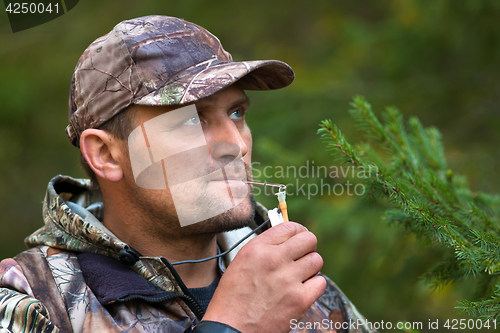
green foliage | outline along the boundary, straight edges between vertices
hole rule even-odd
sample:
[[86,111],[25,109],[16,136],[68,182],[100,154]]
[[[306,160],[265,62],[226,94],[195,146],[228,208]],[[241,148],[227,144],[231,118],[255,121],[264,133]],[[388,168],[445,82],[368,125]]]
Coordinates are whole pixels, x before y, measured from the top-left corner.
[[[320,166],[331,167],[331,158],[326,154],[315,133],[318,122],[330,116],[349,138],[355,131],[347,113],[341,112],[354,94],[365,95],[375,108],[393,103],[407,114],[418,115],[423,124],[435,124],[443,134],[449,168],[468,177],[472,190],[497,191],[500,186],[500,130],[500,120],[498,116],[500,73],[500,2],[496,0],[399,0],[361,1],[343,0],[291,1],[287,0],[239,2],[227,0],[152,1],[120,0],[82,0],[73,10],[57,19],[29,30],[12,34],[6,14],[0,21],[0,208],[0,259],[14,255],[25,249],[22,239],[42,225],[41,204],[47,183],[51,177],[59,173],[80,177],[85,175],[78,165],[78,151],[69,144],[64,132],[67,122],[68,89],[75,64],[83,51],[94,39],[110,31],[118,21],[144,15],[161,14],[181,17],[203,26],[216,35],[235,60],[276,59],[289,63],[296,71],[296,79],[290,87],[275,91],[247,92],[253,103],[246,117],[254,138],[252,161],[259,162],[255,169],[263,172],[265,167],[289,166],[302,167],[308,161]],[[438,294],[419,284],[413,288],[421,274],[435,264],[435,257],[454,254],[446,249],[421,245],[427,238],[420,239],[397,228],[385,228],[377,222],[388,204],[384,201],[361,201],[351,195],[300,195],[287,197],[290,218],[305,225],[317,235],[319,251],[324,259],[323,272],[333,279],[366,317],[373,321],[404,319],[410,321],[444,320],[458,315],[451,310],[457,299],[471,299],[470,280],[445,287]],[[306,185],[321,185],[321,180],[331,185],[345,184],[346,178],[310,177],[299,181]],[[277,203],[275,195],[260,195],[255,198],[271,208]],[[296,179],[262,176],[261,181],[295,183]],[[381,192],[374,184],[373,195]],[[377,150],[382,160],[388,158]],[[489,204],[476,204],[482,209]]]
[[365,195],[369,199],[387,199],[396,207],[385,212],[383,218],[393,224],[401,225],[406,229],[430,240],[433,244],[437,244],[449,249],[440,262],[430,269],[424,277],[435,286],[439,287],[469,278],[471,275],[477,278],[478,301],[462,301],[458,308],[473,316],[478,316],[485,320],[500,319],[500,285],[498,278],[500,271],[500,230],[499,226],[500,204],[500,196],[471,191],[464,178],[454,174],[447,166],[440,133],[436,128],[424,128],[417,118],[411,118],[406,128],[402,116],[396,108],[387,108],[382,115],[383,123],[376,117],[369,103],[364,98],[357,96],[351,105],[355,108],[349,111],[368,141],[354,147],[349,144],[338,128],[329,119],[321,122],[319,132],[335,159],[343,163],[374,172],[366,172],[363,180],[370,189]]

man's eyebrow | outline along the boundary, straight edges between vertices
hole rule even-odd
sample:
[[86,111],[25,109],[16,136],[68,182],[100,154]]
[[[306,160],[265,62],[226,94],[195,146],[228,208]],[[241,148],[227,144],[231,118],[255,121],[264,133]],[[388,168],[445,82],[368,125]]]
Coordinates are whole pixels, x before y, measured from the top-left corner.
[[231,108],[235,107],[236,106],[244,106],[248,108],[249,107],[251,103],[250,99],[246,96],[240,98],[233,103],[232,104]]
[[[247,108],[251,105],[251,100],[246,96],[245,96],[236,100],[232,103],[230,104],[229,109],[233,108],[237,106],[243,106]],[[204,110],[209,109],[214,106],[214,103],[208,102],[206,103],[201,104],[203,105],[197,105],[196,107],[198,111],[199,112]]]

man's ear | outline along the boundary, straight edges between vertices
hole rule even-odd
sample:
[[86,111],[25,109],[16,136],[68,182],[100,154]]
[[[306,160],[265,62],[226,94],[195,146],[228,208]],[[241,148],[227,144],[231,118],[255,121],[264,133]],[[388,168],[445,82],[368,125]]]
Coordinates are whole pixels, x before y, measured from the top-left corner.
[[117,182],[123,178],[123,169],[121,163],[123,156],[123,143],[105,131],[97,129],[87,129],[82,132],[80,140],[80,149],[82,154],[90,167],[98,177],[111,182]]

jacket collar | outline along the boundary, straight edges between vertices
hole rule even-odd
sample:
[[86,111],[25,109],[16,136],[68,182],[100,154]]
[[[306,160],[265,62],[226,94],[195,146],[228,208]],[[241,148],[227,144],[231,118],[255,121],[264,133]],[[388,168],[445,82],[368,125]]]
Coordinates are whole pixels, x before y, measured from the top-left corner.
[[75,212],[70,206],[75,205],[86,207],[101,201],[100,191],[91,190],[89,180],[83,179],[77,179],[60,175],[53,178],[49,183],[43,205],[43,214],[45,225],[26,238],[25,242],[28,247],[43,245],[59,249],[77,252],[84,252],[97,253],[117,258],[121,250],[125,248],[126,244],[108,232],[98,220],[102,212],[99,208],[95,209],[97,224],[87,220]]
[[159,296],[166,292],[151,284],[145,279],[131,270],[123,263],[111,257],[92,253],[78,253],[77,256],[81,271],[86,283],[95,295],[101,304],[105,305],[118,300],[127,300],[134,298],[151,299]]

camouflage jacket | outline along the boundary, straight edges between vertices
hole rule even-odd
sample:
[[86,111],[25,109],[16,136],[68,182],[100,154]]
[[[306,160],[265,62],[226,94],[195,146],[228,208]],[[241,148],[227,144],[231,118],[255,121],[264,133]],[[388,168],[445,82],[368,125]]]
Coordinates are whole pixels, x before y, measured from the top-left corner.
[[[203,312],[173,268],[165,259],[157,257],[140,257],[129,247],[113,235],[99,220],[102,215],[102,206],[99,192],[90,190],[88,181],[58,175],[49,184],[43,206],[44,226],[26,239],[26,244],[30,249],[13,258],[3,260],[0,264],[0,333],[51,332],[174,332],[205,331],[195,327],[203,316]],[[364,319],[334,283],[327,278],[328,285],[324,295],[314,303],[300,322],[291,322],[291,332],[368,332],[362,324]],[[238,230],[219,235],[218,246],[223,250],[228,248],[242,237],[249,230]],[[222,272],[236,254],[232,253],[218,262]],[[267,218],[267,211],[259,206],[257,218]]]

